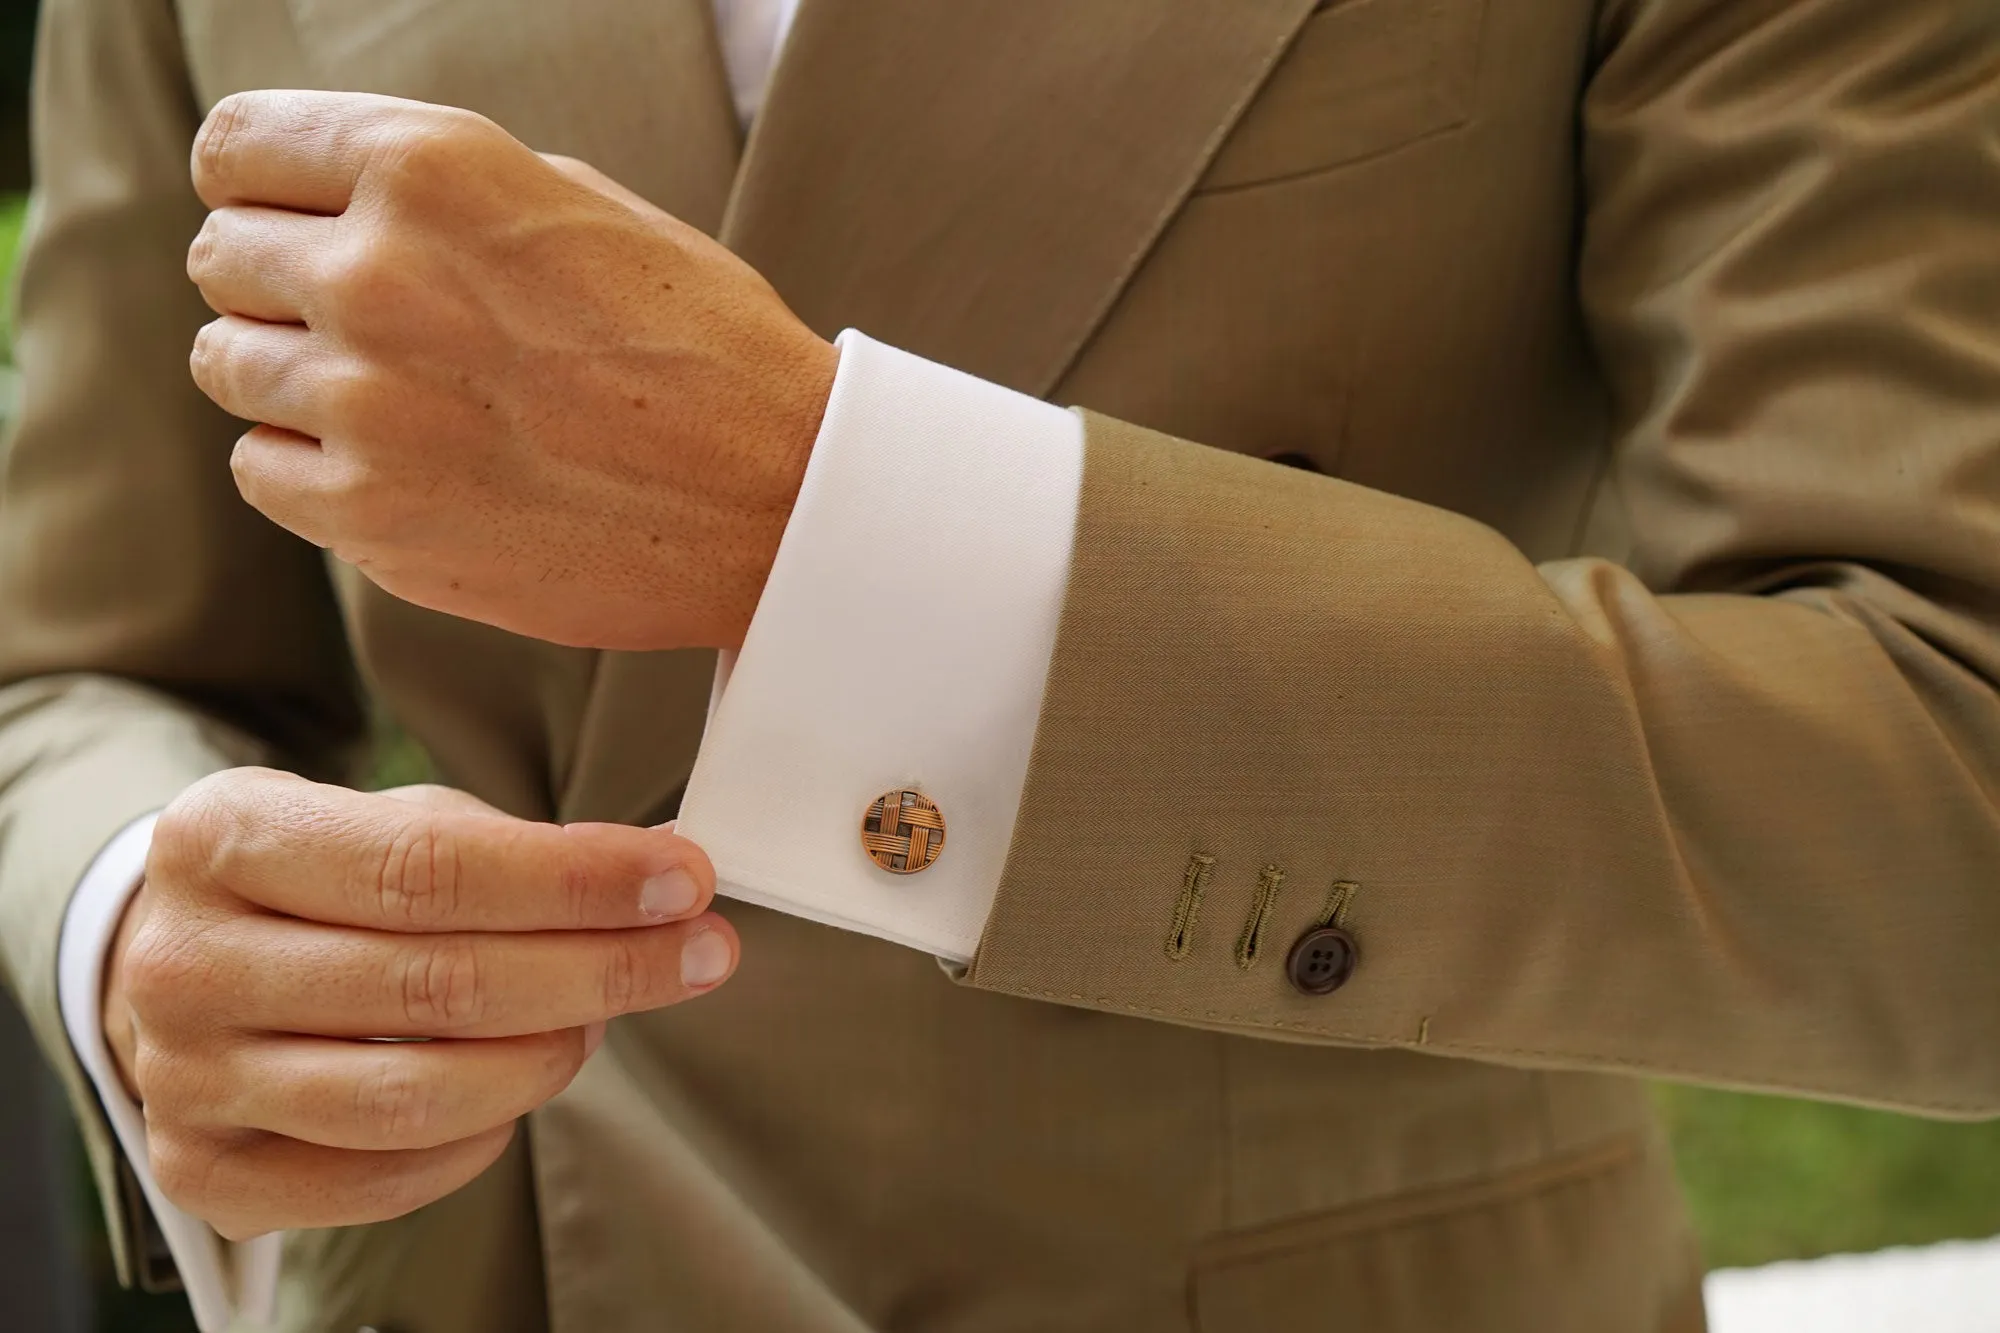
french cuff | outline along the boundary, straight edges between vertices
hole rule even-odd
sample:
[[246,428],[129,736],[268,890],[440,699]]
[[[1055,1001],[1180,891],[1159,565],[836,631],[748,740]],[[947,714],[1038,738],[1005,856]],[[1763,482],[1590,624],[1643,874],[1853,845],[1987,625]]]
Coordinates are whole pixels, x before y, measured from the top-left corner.
[[[724,895],[928,951],[953,963],[971,959],[992,906],[1016,820],[1067,583],[1082,473],[1083,425],[1075,414],[847,331],[838,338],[839,369],[796,504],[740,654],[720,659],[706,734],[681,806],[678,830],[704,847],[715,863]],[[908,792],[935,804],[943,842],[919,818],[916,854],[897,857],[863,845],[863,826],[878,798]],[[935,850],[935,859],[917,873],[900,872]]]
[[174,1206],[160,1192],[151,1174],[143,1112],[125,1091],[102,1033],[101,1000],[104,968],[123,910],[141,881],[157,815],[152,813],[127,825],[98,854],[79,883],[66,910],[58,953],[58,992],[63,1021],[72,1048],[91,1083],[119,1144],[125,1173],[146,1206],[131,1210],[136,1227],[144,1227],[147,1213],[155,1230],[136,1246],[135,1263],[146,1286],[162,1286],[158,1251],[163,1245],[203,1333],[221,1333],[235,1318],[252,1327],[269,1323],[274,1316],[281,1232],[236,1245],[225,1241],[204,1223]]

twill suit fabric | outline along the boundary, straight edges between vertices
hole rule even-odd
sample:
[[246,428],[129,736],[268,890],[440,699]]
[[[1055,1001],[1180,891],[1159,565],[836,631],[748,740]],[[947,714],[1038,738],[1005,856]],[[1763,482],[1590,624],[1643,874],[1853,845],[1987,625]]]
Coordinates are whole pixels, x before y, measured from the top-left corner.
[[[704,1],[51,0],[41,36],[37,205],[20,284],[21,405],[0,501],[0,926],[8,977],[69,1084],[103,1181],[115,1176],[108,1139],[62,1042],[51,963],[65,895],[110,833],[202,773],[242,761],[351,772],[370,694],[422,739],[446,778],[524,817],[653,821],[670,815],[700,737],[709,655],[594,653],[529,642],[399,603],[249,512],[229,485],[230,423],[187,384],[185,350],[206,313],[180,271],[202,211],[186,185],[186,149],[205,106],[241,87],[358,87],[474,107],[541,149],[579,155],[743,253],[821,333],[846,327],[1090,414],[1074,563],[1014,844],[978,956],[956,985],[922,954],[741,907],[742,971],[702,1003],[617,1023],[586,1070],[477,1186],[399,1221],[288,1241],[282,1328],[928,1330],[1352,1327],[1480,1332],[1699,1329],[1699,1267],[1641,1083],[1654,1074],[1971,1117],[1998,1113],[2000,817],[2000,329],[1995,328],[1999,18],[1947,0],[1334,0],[806,0],[748,143],[739,140]],[[1344,882],[1361,965],[1332,996],[1297,994],[1281,954]],[[1262,951],[1236,948],[1264,866],[1284,871]],[[1166,948],[1191,856],[1214,858],[1185,949]]]

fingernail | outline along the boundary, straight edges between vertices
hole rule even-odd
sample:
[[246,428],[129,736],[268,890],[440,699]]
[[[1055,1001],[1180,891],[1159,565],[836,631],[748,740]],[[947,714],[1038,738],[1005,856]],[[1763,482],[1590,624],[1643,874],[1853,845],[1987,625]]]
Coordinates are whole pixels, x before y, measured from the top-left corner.
[[584,1055],[586,1059],[596,1051],[602,1043],[606,1029],[606,1023],[599,1021],[586,1025],[584,1036]]
[[731,962],[731,948],[726,939],[714,932],[705,930],[696,934],[684,944],[681,962],[681,975],[684,984],[690,987],[702,987],[717,983],[728,973]]
[[694,910],[699,898],[698,884],[685,869],[675,868],[647,879],[642,886],[640,905],[642,913],[652,918],[666,918],[682,916]]

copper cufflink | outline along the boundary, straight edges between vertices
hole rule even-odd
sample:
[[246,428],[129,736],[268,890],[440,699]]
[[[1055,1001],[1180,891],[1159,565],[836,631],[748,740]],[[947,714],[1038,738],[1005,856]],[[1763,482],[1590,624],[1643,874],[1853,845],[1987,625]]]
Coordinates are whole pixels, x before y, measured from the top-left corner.
[[868,806],[861,824],[861,839],[864,850],[879,867],[896,874],[914,874],[935,863],[945,843],[945,824],[941,810],[932,800],[915,790],[906,788],[887,791]]

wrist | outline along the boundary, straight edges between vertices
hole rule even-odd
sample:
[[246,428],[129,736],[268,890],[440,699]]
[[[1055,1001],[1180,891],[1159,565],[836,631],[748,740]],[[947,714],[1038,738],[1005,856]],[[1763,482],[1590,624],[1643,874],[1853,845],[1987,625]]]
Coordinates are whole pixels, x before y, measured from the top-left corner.
[[769,446],[767,501],[755,507],[738,549],[743,559],[732,583],[729,611],[710,645],[731,651],[739,648],[762,595],[797,500],[826,411],[838,369],[839,350],[800,325],[800,344],[777,362],[782,368],[771,374],[765,422],[756,435]]
[[777,527],[764,554],[774,560],[777,541],[793,510],[832,394],[840,356],[837,347],[800,326],[797,346],[789,350],[771,376],[770,413],[763,435],[771,444],[771,457],[776,487],[774,492]]

